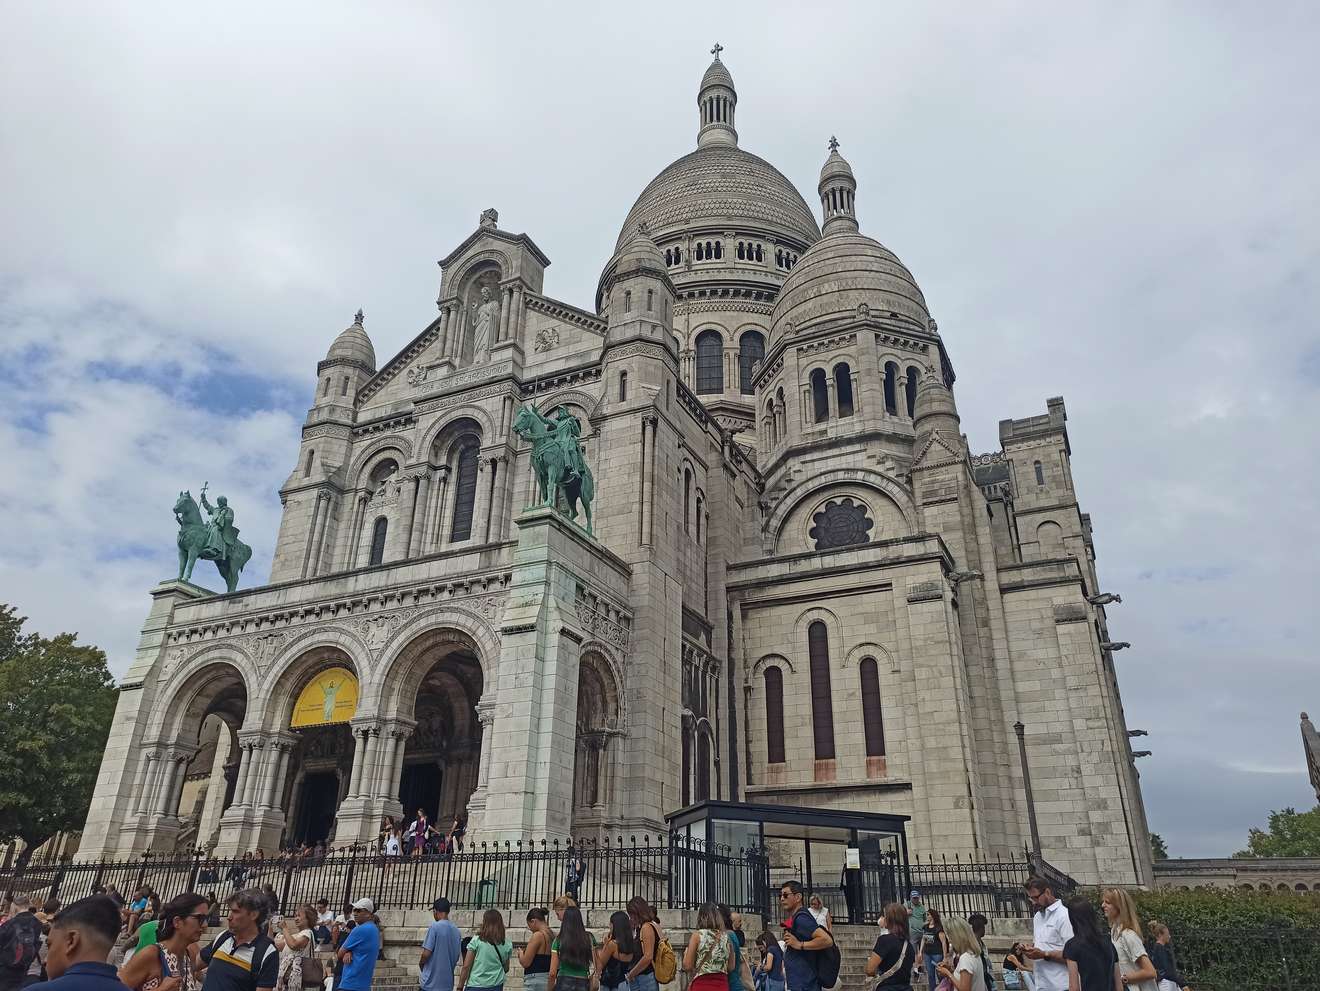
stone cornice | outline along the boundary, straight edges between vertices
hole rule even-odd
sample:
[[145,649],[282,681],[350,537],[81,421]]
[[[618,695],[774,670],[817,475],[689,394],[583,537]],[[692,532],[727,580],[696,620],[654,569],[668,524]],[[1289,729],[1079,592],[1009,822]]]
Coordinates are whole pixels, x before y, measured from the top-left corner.
[[515,234],[501,230],[496,227],[479,226],[476,230],[438,263],[442,269],[449,267],[464,254],[475,243],[484,236],[528,250],[542,266],[550,266],[550,260],[526,233]]
[[569,323],[574,324],[604,337],[608,329],[606,321],[597,316],[579,308],[536,293],[528,292],[524,294],[525,305],[529,310],[550,315]]
[[357,399],[360,405],[379,392],[391,380],[406,369],[435,340],[439,333],[441,320],[437,317],[364,385],[359,391]]

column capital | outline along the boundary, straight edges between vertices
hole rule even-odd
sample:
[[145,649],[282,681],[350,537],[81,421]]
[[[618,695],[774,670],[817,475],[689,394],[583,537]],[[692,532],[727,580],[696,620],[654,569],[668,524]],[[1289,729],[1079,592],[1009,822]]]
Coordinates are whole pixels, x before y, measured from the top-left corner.
[[376,717],[370,716],[364,716],[362,717],[355,717],[350,721],[350,725],[355,736],[370,735],[379,735],[381,728],[380,720]]

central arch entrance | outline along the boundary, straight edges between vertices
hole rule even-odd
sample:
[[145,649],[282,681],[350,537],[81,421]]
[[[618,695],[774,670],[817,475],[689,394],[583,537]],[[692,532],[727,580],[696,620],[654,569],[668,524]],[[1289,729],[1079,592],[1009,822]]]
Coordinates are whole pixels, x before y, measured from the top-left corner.
[[398,795],[405,822],[412,822],[420,808],[441,833],[447,833],[454,818],[466,819],[468,803],[477,786],[482,733],[475,709],[483,691],[482,669],[476,653],[466,642],[440,642],[424,648],[422,664],[429,662],[417,688],[414,709],[416,725],[406,745]]

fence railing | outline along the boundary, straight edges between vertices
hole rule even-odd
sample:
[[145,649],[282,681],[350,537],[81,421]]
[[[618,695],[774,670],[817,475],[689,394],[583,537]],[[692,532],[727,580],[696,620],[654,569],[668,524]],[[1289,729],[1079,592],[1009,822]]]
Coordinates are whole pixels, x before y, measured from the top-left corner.
[[[910,888],[920,891],[925,905],[938,911],[944,916],[955,915],[964,918],[978,912],[988,916],[1031,917],[1031,905],[1023,886],[1031,873],[1038,873],[1028,854],[994,860],[965,860],[958,858],[931,858],[914,860],[910,866]],[[1065,895],[1072,887],[1057,892]]]
[[[686,838],[636,835],[574,845],[546,840],[469,844],[455,851],[412,857],[385,857],[363,846],[318,855],[215,859],[198,850],[190,856],[152,856],[113,862],[38,864],[0,870],[0,891],[28,893],[36,902],[55,896],[66,904],[110,885],[125,896],[146,885],[166,899],[189,889],[222,897],[242,887],[268,887],[283,912],[325,898],[336,908],[366,895],[381,909],[426,908],[439,896],[447,897],[457,909],[549,905],[559,894],[571,893],[584,909],[620,908],[633,895],[640,895],[653,905],[674,909],[696,908],[708,900],[724,901],[737,911],[764,913],[768,906],[768,861],[762,851],[729,848]],[[570,860],[580,863],[580,878],[569,880]]]

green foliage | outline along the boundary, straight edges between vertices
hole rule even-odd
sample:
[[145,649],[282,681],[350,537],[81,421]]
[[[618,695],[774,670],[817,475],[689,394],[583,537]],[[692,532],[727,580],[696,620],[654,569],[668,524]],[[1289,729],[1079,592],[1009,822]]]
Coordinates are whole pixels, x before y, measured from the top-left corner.
[[51,639],[21,630],[26,619],[17,615],[15,608],[0,603],[0,842],[21,837],[29,852],[59,830],[80,829],[86,817],[118,696],[103,650],[76,644],[76,634],[62,634]]
[[1152,855],[1152,859],[1157,860],[1165,860],[1169,859],[1169,853],[1166,845],[1160,834],[1151,832],[1149,836]]
[[1320,857],[1320,804],[1313,809],[1300,813],[1291,808],[1270,812],[1267,832],[1256,828],[1250,829],[1248,847],[1234,854],[1234,858]]
[[[1320,895],[1282,892],[1205,889],[1190,891],[1128,889],[1134,898],[1143,927],[1155,918],[1169,927],[1176,957],[1184,976],[1196,991],[1269,991],[1320,987]],[[1101,892],[1097,889],[1091,894],[1099,914]],[[1141,936],[1148,946],[1152,939],[1144,928]]]

